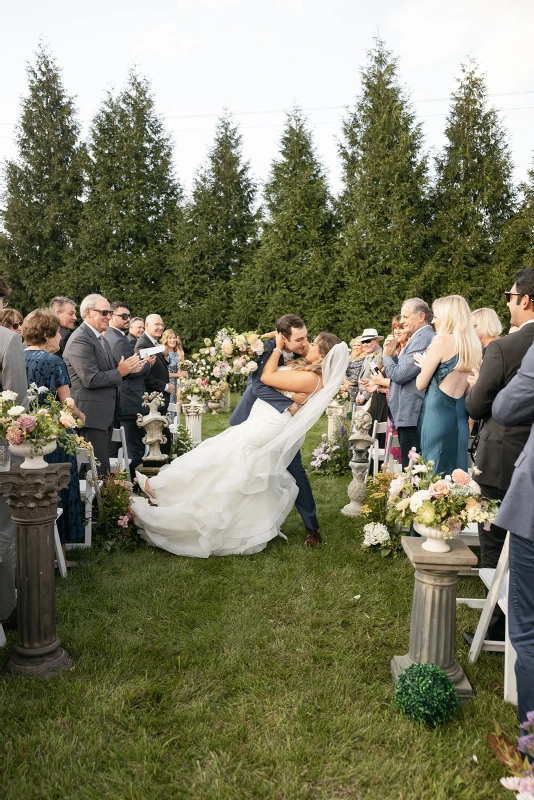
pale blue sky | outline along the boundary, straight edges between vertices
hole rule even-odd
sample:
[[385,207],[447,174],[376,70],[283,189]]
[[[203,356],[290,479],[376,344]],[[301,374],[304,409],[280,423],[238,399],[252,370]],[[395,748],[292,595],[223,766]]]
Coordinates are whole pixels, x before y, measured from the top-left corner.
[[258,181],[265,180],[277,149],[284,118],[283,111],[297,101],[308,113],[318,154],[326,169],[334,192],[339,189],[339,164],[336,147],[344,105],[352,105],[359,90],[359,72],[377,30],[399,59],[400,80],[410,91],[418,114],[423,122],[427,148],[441,146],[449,95],[468,55],[477,58],[485,74],[494,105],[500,109],[509,135],[518,180],[525,177],[534,151],[534,71],[531,40],[534,27],[534,4],[529,0],[440,0],[377,0],[373,3],[351,0],[157,0],[149,3],[138,0],[93,0],[91,5],[55,0],[27,0],[23,3],[3,3],[0,37],[0,159],[15,155],[10,124],[18,119],[20,98],[26,91],[25,61],[31,59],[40,36],[49,44],[62,70],[66,91],[76,95],[81,120],[88,122],[96,112],[106,88],[123,86],[128,68],[135,63],[151,80],[158,112],[164,116],[175,143],[176,174],[187,189],[212,140],[214,123],[225,105],[235,113],[244,138],[244,152]]

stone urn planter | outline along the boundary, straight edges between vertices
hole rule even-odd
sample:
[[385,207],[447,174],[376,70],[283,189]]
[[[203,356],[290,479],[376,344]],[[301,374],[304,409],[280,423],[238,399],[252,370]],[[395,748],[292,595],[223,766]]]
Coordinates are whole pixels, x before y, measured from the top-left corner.
[[43,456],[49,454],[55,450],[57,446],[57,440],[46,443],[42,448],[37,448],[34,444],[27,442],[20,445],[9,444],[10,452],[16,455],[25,459],[20,465],[21,469],[30,470],[34,470],[47,468],[50,465],[44,460]]
[[[437,553],[448,553],[451,549],[448,540],[444,538],[444,534],[439,527],[426,526],[420,523],[414,522],[414,528],[417,533],[426,538],[426,541],[422,543],[422,548],[430,552]],[[456,536],[460,533],[460,529],[453,529],[450,533],[450,537]]]
[[222,409],[221,408],[221,403],[217,402],[213,402],[211,401],[207,403],[208,408],[212,411],[212,414],[217,415],[218,410]]

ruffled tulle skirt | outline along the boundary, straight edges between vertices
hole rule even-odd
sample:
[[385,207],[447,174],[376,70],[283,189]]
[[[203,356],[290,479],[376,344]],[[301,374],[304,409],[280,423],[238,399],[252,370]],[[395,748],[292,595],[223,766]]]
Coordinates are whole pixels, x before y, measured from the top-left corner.
[[175,460],[150,481],[150,487],[156,496],[157,506],[152,506],[144,498],[133,498],[132,503],[136,522],[150,543],[178,555],[206,558],[211,555],[248,554],[263,550],[269,541],[279,534],[281,525],[291,510],[298,492],[294,479],[285,469],[279,468],[273,472],[272,459],[261,456],[261,448],[280,434],[291,419],[289,412],[280,413],[263,401],[257,400],[247,421],[205,441],[196,448]]

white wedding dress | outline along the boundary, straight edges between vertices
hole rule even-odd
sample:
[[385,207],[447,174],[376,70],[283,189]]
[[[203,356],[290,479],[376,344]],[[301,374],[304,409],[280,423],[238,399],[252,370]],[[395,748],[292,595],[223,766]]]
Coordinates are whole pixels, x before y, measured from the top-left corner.
[[157,505],[150,505],[146,499],[133,496],[132,501],[135,521],[151,544],[178,555],[205,558],[211,555],[250,554],[263,550],[269,541],[279,535],[281,525],[289,514],[298,493],[294,478],[287,472],[287,467],[298,450],[306,432],[319,417],[341,384],[348,360],[348,349],[344,343],[333,348],[323,362],[323,388],[293,417],[286,411],[281,413],[262,400],[256,400],[246,421],[202,442],[198,447],[174,460],[155,477],[150,479],[150,489],[155,494]]

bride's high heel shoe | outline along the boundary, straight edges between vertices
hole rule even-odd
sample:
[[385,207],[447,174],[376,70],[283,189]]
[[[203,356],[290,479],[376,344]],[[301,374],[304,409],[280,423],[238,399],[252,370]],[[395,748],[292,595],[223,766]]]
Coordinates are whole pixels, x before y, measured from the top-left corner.
[[137,482],[142,492],[153,498],[155,498],[154,492],[153,494],[148,483],[148,477],[142,473],[136,470],[135,474],[136,476]]

